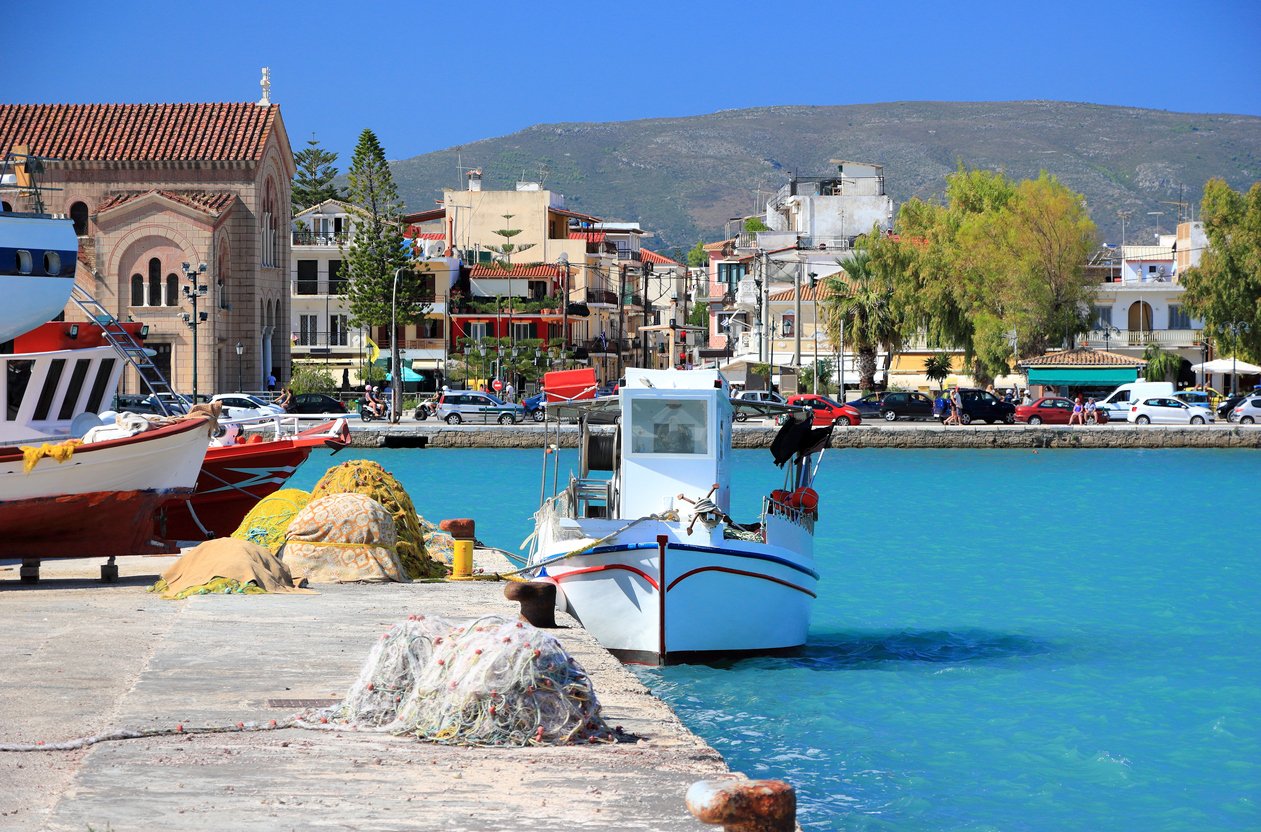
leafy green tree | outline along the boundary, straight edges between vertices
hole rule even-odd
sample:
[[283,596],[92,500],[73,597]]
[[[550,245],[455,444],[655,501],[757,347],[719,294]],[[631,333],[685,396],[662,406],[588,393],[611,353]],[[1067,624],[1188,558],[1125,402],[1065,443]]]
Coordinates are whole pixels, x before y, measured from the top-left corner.
[[686,264],[690,267],[707,267],[709,260],[708,255],[704,248],[704,242],[698,239],[695,245],[686,253]]
[[1096,231],[1081,197],[1044,171],[1037,179],[1014,182],[997,172],[960,169],[947,177],[947,203],[943,207],[912,199],[901,208],[897,227],[907,266],[900,288],[908,325],[926,334],[930,343],[961,349],[980,383],[1009,370],[1012,353],[1012,332],[1023,355],[1037,355],[1057,344],[1067,344],[1089,328],[1089,307],[1098,288],[1082,268],[1096,241]]
[[689,309],[686,324],[691,326],[702,327],[708,327],[709,319],[708,304],[704,302],[697,302]]
[[334,164],[337,159],[337,154],[321,148],[313,135],[307,142],[307,147],[294,156],[296,171],[294,175],[291,193],[292,209],[296,213],[330,199],[336,199],[341,197],[340,189],[332,183],[339,172]]
[[[344,249],[344,260],[349,278],[348,297],[352,322],[357,326],[389,326],[393,320],[398,325],[418,322],[429,310],[433,297],[428,283],[410,272],[412,261],[403,243],[403,204],[399,197],[381,145],[372,131],[366,128],[360,135],[348,174],[349,181],[348,200],[355,208],[354,226],[348,248]],[[391,333],[391,367],[394,374],[394,420],[400,417],[399,403],[402,386],[398,331]]]
[[1205,185],[1201,214],[1209,244],[1198,267],[1190,269],[1180,277],[1186,288],[1184,302],[1189,312],[1205,320],[1206,335],[1219,345],[1219,354],[1232,353],[1245,361],[1261,361],[1261,182],[1254,183],[1246,194],[1236,192],[1222,179],[1214,178]]
[[289,386],[294,394],[311,393],[332,393],[336,391],[337,387],[333,377],[328,371],[315,367],[304,367],[292,373]]
[[743,230],[747,233],[751,234],[761,232],[771,231],[771,229],[760,217],[754,216],[745,219],[743,225]]

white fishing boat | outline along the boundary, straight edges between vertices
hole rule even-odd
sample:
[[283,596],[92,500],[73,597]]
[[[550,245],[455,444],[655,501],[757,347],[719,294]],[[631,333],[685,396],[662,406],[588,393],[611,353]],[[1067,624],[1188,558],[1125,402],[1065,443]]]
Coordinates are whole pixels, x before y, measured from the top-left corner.
[[[557,488],[559,455],[550,452],[554,495],[541,501],[526,574],[557,584],[558,606],[567,609],[607,648],[628,662],[660,663],[700,660],[723,655],[788,651],[805,644],[818,579],[812,542],[818,499],[810,484],[831,428],[814,429],[804,411],[776,408],[790,414],[772,450],[786,468],[783,484],[767,484],[757,516],[733,517],[731,483],[733,407],[727,382],[717,370],[665,371],[629,369],[617,396],[592,402],[548,403],[549,411],[571,411],[580,415],[580,469],[563,488]],[[600,433],[589,425],[593,413],[613,409],[613,428]],[[556,387],[544,380],[550,394]]]
[[[0,171],[0,186],[33,203],[33,212],[0,211],[0,289],[5,292],[0,312],[0,339],[9,342],[0,356],[0,556],[23,559],[22,578],[35,579],[40,559],[55,557],[110,556],[168,550],[155,537],[154,519],[160,505],[173,495],[192,491],[205,455],[213,420],[203,414],[153,422],[136,417],[105,425],[97,414],[113,400],[124,365],[135,360],[111,346],[13,352],[13,342],[59,316],[73,293],[78,241],[71,220],[43,213],[32,174],[40,168],[34,159],[8,157]],[[56,323],[53,328],[78,329],[75,323]],[[133,341],[133,352],[143,352]]]

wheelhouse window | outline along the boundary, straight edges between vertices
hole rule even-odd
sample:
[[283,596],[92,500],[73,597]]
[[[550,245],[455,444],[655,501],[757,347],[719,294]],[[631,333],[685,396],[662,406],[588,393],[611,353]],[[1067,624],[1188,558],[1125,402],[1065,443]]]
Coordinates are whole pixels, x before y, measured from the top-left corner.
[[709,453],[708,409],[706,400],[680,400],[636,399],[631,401],[631,448],[633,453],[692,455],[705,455]]

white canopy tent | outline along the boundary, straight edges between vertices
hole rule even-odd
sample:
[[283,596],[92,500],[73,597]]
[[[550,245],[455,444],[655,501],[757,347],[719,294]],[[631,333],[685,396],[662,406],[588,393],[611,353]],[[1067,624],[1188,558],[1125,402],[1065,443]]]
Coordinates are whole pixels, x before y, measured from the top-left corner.
[[1238,374],[1243,375],[1252,375],[1261,374],[1261,367],[1248,362],[1231,358],[1220,358],[1210,361],[1192,365],[1192,371],[1199,373],[1210,373],[1228,375]]

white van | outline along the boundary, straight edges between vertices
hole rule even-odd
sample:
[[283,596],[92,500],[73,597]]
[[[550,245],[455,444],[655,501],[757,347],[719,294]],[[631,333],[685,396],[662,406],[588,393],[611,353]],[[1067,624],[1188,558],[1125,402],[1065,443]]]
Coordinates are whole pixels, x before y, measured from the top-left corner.
[[1108,410],[1109,420],[1125,421],[1132,403],[1149,397],[1171,397],[1174,392],[1174,385],[1169,382],[1157,382],[1138,381],[1122,384],[1101,401],[1097,403],[1099,409]]

